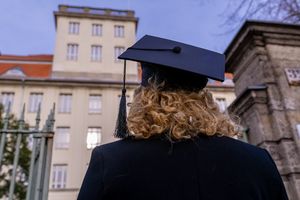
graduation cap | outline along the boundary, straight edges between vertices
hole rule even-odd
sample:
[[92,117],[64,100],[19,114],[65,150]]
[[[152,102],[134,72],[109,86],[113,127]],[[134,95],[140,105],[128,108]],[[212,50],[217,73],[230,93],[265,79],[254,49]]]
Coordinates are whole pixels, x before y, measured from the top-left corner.
[[225,56],[222,54],[201,48],[186,44],[166,39],[148,35],[145,35],[131,47],[128,49],[117,58],[124,59],[124,69],[123,86],[118,118],[115,133],[115,137],[123,138],[128,136],[128,132],[126,120],[126,91],[125,84],[126,64],[126,60],[136,61],[141,63],[142,69],[142,80],[141,85],[146,87],[149,83],[149,78],[154,77],[157,83],[164,82],[164,86],[166,90],[182,89],[191,91],[203,89],[207,85],[208,78],[220,81],[224,81],[225,63]]

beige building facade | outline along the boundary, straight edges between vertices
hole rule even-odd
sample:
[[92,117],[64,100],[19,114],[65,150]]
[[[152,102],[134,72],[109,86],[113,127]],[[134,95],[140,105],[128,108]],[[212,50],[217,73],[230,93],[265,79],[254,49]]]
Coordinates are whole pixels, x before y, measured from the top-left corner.
[[[81,183],[88,165],[91,151],[95,146],[114,141],[113,134],[117,115],[123,70],[123,62],[116,58],[135,41],[137,25],[137,19],[134,15],[134,11],[102,9],[85,7],[79,7],[60,5],[58,11],[54,12],[56,27],[56,40],[52,70],[52,78],[60,80],[61,87],[55,89],[60,93],[63,104],[70,106],[68,102],[72,101],[71,105],[72,109],[68,108],[63,108],[58,105],[56,121],[56,132],[64,136],[55,138],[57,142],[55,143],[54,147],[50,185],[49,199],[57,200],[76,199]],[[132,96],[133,86],[137,84],[137,64],[132,62],[127,64],[127,81],[132,84],[128,84],[128,101]],[[66,144],[62,144],[60,140],[65,140]],[[61,80],[69,80],[62,84]],[[70,139],[65,139],[68,134]]]
[[[56,30],[56,41],[54,55],[18,56],[0,55],[1,77],[0,91],[2,104],[7,105],[10,100],[12,104],[12,112],[18,114],[23,103],[26,103],[26,122],[30,125],[34,124],[38,104],[41,103],[42,111],[41,121],[44,122],[54,102],[56,105],[55,120],[55,131],[49,193],[49,200],[75,200],[89,162],[91,151],[95,146],[114,141],[113,135],[121,92],[123,72],[123,61],[116,59],[123,51],[135,42],[138,19],[134,15],[134,11],[106,9],[60,5],[58,11],[54,11]],[[133,62],[127,62],[127,90],[128,102],[132,98],[133,90],[138,84],[137,64]]]
[[[113,135],[118,109],[119,99],[121,94],[123,67],[123,61],[118,60],[117,56],[136,41],[137,20],[133,11],[123,10],[102,9],[96,8],[60,5],[58,11],[53,12],[55,16],[56,36],[55,50],[53,55],[21,56],[14,56],[4,55],[0,56],[0,94],[1,103],[7,105],[9,101],[12,102],[12,110],[17,116],[24,102],[26,106],[26,122],[33,126],[35,122],[35,117],[38,106],[41,102],[42,111],[41,122],[44,122],[53,104],[56,104],[55,121],[55,131],[49,193],[49,200],[72,200],[76,198],[89,162],[91,151],[96,146],[115,141]],[[215,99],[224,113],[235,97],[231,74],[226,74],[226,81],[222,83],[210,81],[207,88],[212,92]],[[138,85],[139,81],[137,64],[133,62],[128,62],[127,73],[127,88],[128,102],[132,99],[133,91]]]
[[[60,5],[59,7],[59,11],[55,12],[54,11],[56,28],[56,40],[53,64],[53,76],[64,76],[65,73],[73,73],[74,76],[78,75],[80,77],[84,74],[91,73],[99,79],[113,80],[120,81],[123,70],[123,62],[116,57],[128,47],[135,42],[137,25],[138,20],[134,15],[134,11],[121,10],[101,9],[95,8]],[[136,77],[137,71],[135,63],[129,62],[127,73],[130,79],[128,80],[136,81]]]

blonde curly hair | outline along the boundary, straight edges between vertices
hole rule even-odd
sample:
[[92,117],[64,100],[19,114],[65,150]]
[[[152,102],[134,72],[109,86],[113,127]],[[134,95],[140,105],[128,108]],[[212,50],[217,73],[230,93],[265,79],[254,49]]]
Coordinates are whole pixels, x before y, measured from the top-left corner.
[[193,92],[185,90],[168,91],[163,89],[161,85],[151,83],[146,87],[140,86],[135,92],[135,93],[132,103],[129,104],[130,108],[129,114],[127,120],[128,128],[131,135],[135,138],[148,138],[155,135],[167,134],[168,137],[173,140],[188,139],[198,135],[204,135],[211,136],[216,135],[235,136],[239,134],[239,126],[231,120],[229,116],[221,113],[218,106],[214,101],[211,93],[206,89],[201,90],[198,92]]

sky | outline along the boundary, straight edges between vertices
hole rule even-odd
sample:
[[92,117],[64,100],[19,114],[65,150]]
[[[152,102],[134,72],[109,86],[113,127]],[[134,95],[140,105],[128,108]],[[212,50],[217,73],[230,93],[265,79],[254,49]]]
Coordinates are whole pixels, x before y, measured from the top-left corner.
[[182,42],[223,53],[235,34],[237,30],[227,33],[228,27],[224,26],[225,17],[224,13],[228,9],[228,0],[129,0],[0,0],[0,53],[5,54],[25,55],[32,54],[52,54],[55,43],[55,29],[53,11],[58,10],[58,5],[61,4],[96,7],[103,8],[126,9],[134,10],[136,15],[139,19],[137,34],[137,40],[146,34],[158,36]]

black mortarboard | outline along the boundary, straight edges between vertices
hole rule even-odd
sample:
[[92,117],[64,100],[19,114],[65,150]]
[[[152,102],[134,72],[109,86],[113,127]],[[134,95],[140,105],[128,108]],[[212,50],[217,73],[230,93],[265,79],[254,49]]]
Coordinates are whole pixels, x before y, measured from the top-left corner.
[[[198,90],[203,88],[206,86],[208,78],[220,81],[224,81],[225,60],[225,56],[222,54],[190,45],[174,41],[153,36],[146,35],[138,41],[118,57],[120,59],[124,59],[124,74],[126,71],[126,60],[129,60],[141,62],[142,68],[142,85],[147,86],[149,78],[155,76],[155,81],[161,82],[164,81],[166,89],[173,89],[180,88],[190,90]],[[125,75],[124,76],[123,89],[117,125],[115,132],[116,137],[124,138],[128,135],[128,131],[126,122],[126,118]]]

